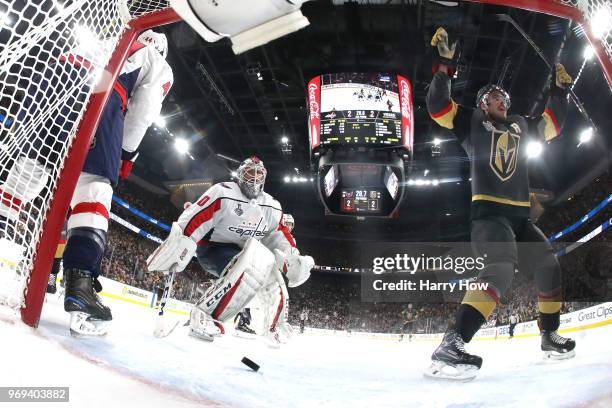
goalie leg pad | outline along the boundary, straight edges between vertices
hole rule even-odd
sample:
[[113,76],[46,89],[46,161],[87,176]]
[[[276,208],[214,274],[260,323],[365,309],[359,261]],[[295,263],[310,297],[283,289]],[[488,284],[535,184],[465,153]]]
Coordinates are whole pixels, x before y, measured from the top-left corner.
[[243,249],[226,268],[219,281],[208,290],[204,296],[198,303],[198,307],[216,320],[224,321],[233,317],[247,305],[264,285],[268,279],[275,264],[275,257],[265,246],[255,239],[250,238]]

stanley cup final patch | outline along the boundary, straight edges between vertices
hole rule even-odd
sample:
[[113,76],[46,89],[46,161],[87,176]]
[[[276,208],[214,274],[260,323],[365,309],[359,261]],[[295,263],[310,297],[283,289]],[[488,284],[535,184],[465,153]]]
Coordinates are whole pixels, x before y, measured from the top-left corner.
[[490,166],[495,174],[503,181],[508,180],[514,173],[517,166],[520,140],[520,136],[506,131],[493,130],[491,134],[491,150],[489,162]]
[[244,212],[242,208],[240,203],[238,203],[236,208],[234,210],[237,216],[241,216]]

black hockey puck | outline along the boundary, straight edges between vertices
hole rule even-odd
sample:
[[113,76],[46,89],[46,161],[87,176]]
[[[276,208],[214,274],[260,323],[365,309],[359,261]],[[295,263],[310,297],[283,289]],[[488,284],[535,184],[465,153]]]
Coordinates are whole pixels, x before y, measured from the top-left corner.
[[256,372],[259,370],[260,366],[248,358],[247,357],[243,357],[241,361],[244,364]]

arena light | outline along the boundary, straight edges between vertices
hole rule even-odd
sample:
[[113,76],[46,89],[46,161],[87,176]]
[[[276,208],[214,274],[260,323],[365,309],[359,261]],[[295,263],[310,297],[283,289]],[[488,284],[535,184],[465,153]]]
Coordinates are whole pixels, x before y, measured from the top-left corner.
[[164,128],[166,125],[166,120],[163,116],[159,115],[154,119],[154,121],[155,125],[160,128]]
[[604,5],[599,8],[594,14],[591,20],[591,28],[594,36],[599,39],[611,28],[612,24],[612,13],[609,7]]
[[287,144],[289,140],[288,137],[284,136],[281,139],[281,143],[286,144]]
[[581,132],[579,139],[579,142],[578,147],[583,144],[588,142],[592,139],[593,133],[593,129],[594,128],[590,127]]
[[289,176],[285,176],[284,178],[284,182],[287,183],[288,183],[292,180],[291,179]]
[[594,55],[594,51],[591,45],[586,45],[583,51],[583,58],[586,60],[590,60],[592,59]]
[[534,158],[538,157],[542,153],[543,147],[541,143],[539,142],[533,141],[528,143],[527,148],[527,154],[528,158]]
[[296,176],[295,175],[292,179],[293,182],[296,183],[298,182],[298,177]]
[[447,216],[451,216],[453,214],[449,213],[444,214]]
[[433,145],[435,146],[439,146],[441,144],[441,140],[440,139],[436,137],[436,138],[433,139]]
[[100,44],[93,32],[88,28],[84,26],[80,25],[75,28],[75,37],[79,44],[80,48],[84,51],[91,52],[97,50],[100,46]]
[[277,121],[278,121],[278,116],[274,116],[274,120]]
[[438,186],[439,182],[439,180],[435,179],[432,181],[432,185],[434,186]]
[[174,146],[177,151],[181,154],[183,154],[188,153],[189,149],[189,145],[188,141],[182,138],[176,138],[174,142]]

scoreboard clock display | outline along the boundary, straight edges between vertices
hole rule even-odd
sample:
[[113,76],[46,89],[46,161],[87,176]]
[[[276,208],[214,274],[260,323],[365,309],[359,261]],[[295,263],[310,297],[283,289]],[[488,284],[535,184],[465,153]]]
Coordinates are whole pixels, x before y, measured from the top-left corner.
[[381,191],[375,190],[366,190],[357,189],[353,190],[341,190],[341,211],[347,213],[379,213],[381,210]]

